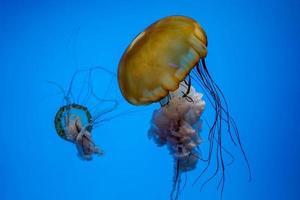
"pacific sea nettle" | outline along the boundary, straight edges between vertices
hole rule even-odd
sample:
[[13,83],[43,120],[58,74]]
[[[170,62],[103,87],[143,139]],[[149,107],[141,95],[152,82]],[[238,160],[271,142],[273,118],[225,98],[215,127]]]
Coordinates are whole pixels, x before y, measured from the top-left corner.
[[148,27],[135,38],[126,49],[119,63],[118,72],[119,87],[125,99],[130,103],[136,105],[147,105],[158,101],[162,107],[154,111],[148,135],[158,146],[167,146],[175,161],[174,183],[171,195],[172,199],[178,199],[182,172],[193,170],[200,159],[203,160],[198,151],[198,147],[201,143],[201,139],[199,133],[201,129],[201,122],[200,118],[205,106],[202,96],[192,85],[192,81],[198,83],[203,89],[215,112],[215,116],[212,124],[210,128],[208,140],[210,144],[207,165],[203,170],[199,177],[207,170],[215,153],[217,169],[213,176],[221,169],[221,183],[223,188],[225,167],[223,159],[224,148],[222,148],[222,122],[227,125],[227,130],[234,144],[239,144],[243,153],[244,152],[240,143],[239,136],[237,131],[232,134],[231,127],[237,128],[229,114],[226,101],[222,92],[212,78],[207,69],[204,58],[207,56],[207,37],[205,32],[201,26],[194,20],[188,17],[182,16],[170,16],[159,20]]

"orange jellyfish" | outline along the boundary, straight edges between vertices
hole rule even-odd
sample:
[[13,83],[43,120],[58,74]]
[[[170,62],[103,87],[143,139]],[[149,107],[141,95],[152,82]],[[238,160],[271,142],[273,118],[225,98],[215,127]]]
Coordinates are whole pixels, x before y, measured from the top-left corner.
[[[196,166],[199,159],[207,163],[202,171],[196,181],[207,171],[210,165],[215,164],[215,170],[208,180],[218,175],[221,169],[220,184],[222,191],[225,178],[225,170],[226,166],[223,158],[223,154],[228,152],[222,147],[223,123],[227,126],[226,130],[230,137],[232,142],[239,147],[248,165],[248,161],[245,155],[236,126],[229,113],[226,101],[222,92],[209,73],[204,60],[207,54],[207,37],[205,32],[201,26],[193,19],[183,16],[170,16],[159,20],[148,27],[135,38],[126,49],[119,63],[118,70],[118,79],[120,89],[125,99],[130,103],[136,105],[144,105],[159,102],[161,106],[158,110],[154,111],[148,135],[152,139],[160,146],[166,145],[174,159],[175,163],[175,168],[173,188],[171,194],[171,199],[177,199],[180,191],[181,173],[193,170]],[[209,130],[209,153],[207,159],[203,159],[198,150],[198,148],[202,141],[199,133],[201,129],[201,117],[205,104],[201,94],[192,86],[192,82],[195,82],[202,87],[205,96],[214,109],[215,115]]]

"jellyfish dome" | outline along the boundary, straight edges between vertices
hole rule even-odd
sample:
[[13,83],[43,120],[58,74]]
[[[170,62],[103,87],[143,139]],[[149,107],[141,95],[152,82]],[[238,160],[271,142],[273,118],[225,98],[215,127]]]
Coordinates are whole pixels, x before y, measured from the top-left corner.
[[142,104],[147,104],[158,101],[168,95],[170,91],[174,91],[179,88],[179,83],[184,80],[194,66],[198,63],[200,58],[204,58],[207,53],[206,47],[207,41],[205,32],[195,20],[184,16],[170,16],[162,19],[149,26],[134,39],[126,50],[121,59],[119,64],[118,77],[120,88],[123,95],[130,103],[139,105]]

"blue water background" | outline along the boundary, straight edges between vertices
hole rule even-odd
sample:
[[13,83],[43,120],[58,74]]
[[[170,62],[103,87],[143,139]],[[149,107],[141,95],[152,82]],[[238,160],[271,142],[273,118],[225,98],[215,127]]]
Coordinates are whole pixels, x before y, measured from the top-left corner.
[[[223,199],[249,199],[295,200],[299,199],[300,157],[299,103],[300,99],[299,66],[300,38],[300,0],[291,0],[203,1],[197,0],[147,1],[26,1],[0,0],[0,7],[0,132],[0,200],[85,200],[117,200],[121,199],[140,200],[165,200],[169,198],[173,175],[173,161],[166,148],[158,148],[147,136],[152,112],[158,105],[139,108],[141,112],[120,117],[94,130],[95,141],[107,152],[103,158],[96,157],[92,162],[84,162],[77,158],[75,146],[60,139],[55,132],[53,118],[62,101],[62,96],[57,94],[57,89],[45,82],[49,80],[56,81],[66,88],[73,73],[80,68],[100,65],[116,72],[119,59],[127,45],[137,34],[154,21],[162,17],[175,14],[192,16],[203,26],[207,33],[209,41],[207,63],[209,70],[226,95],[231,111],[238,125],[243,143],[251,164],[253,179],[251,183],[247,183],[247,171],[239,151],[228,142],[227,148],[233,151],[236,160],[227,170]],[[220,199],[220,192],[216,191],[217,181],[213,181],[200,193],[201,182],[192,187],[192,182],[201,169],[200,165],[196,170],[188,174],[188,183],[181,196],[182,200],[207,199]],[[108,87],[99,78],[95,90],[103,90]],[[123,110],[137,109],[122,101]],[[117,95],[118,91],[110,91]]]

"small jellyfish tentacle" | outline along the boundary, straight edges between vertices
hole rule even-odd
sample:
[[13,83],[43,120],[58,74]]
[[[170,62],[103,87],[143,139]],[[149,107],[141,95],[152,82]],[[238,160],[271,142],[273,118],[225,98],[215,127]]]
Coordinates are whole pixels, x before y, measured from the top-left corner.
[[88,148],[82,148],[84,149],[84,153],[87,154],[91,154],[91,152],[99,155],[103,155],[103,151],[91,140],[91,137],[85,134],[84,133],[83,138],[89,143],[87,147]]
[[94,115],[93,121],[93,125],[96,127],[104,122],[108,122],[109,121],[125,114],[128,114],[126,113],[120,113],[112,115],[106,116],[111,113],[116,109],[117,109],[118,105],[119,105],[117,101],[112,105],[112,107],[106,109]]
[[[91,96],[97,100],[97,103],[90,108],[91,111],[95,110],[98,107],[104,104],[111,104],[111,105],[97,113],[93,114],[93,124],[96,125],[100,124],[102,122],[111,120],[111,119],[115,117],[106,117],[104,116],[114,111],[119,106],[119,102],[117,100],[113,99],[104,98],[100,97],[95,93],[94,88],[92,83],[93,79],[92,80],[93,73],[96,69],[97,70],[103,71],[111,75],[111,79],[110,82],[111,82],[115,79],[116,75],[115,73],[107,69],[100,66],[94,66],[96,67],[89,68],[88,71],[88,95]],[[109,88],[107,88],[107,90],[104,94],[104,96],[107,96],[108,91],[109,93]]]
[[[111,75],[110,84],[109,82],[109,87],[107,87],[105,93],[104,91],[104,96],[107,96],[110,91],[111,91],[112,83],[115,79],[116,80],[117,75],[115,75],[117,74],[105,68],[100,66],[97,66],[95,67],[90,70],[90,75],[91,73],[90,78],[91,76],[90,80],[90,84],[92,80],[92,71],[97,70],[99,70],[105,72],[110,75]],[[93,94],[95,94],[94,91]]]
[[[99,66],[95,66],[85,70],[82,70],[78,73],[83,72],[88,72],[88,89],[86,99],[87,99],[91,96],[97,100],[97,103],[90,108],[90,111],[92,111],[104,104],[112,104],[107,107],[99,112],[93,113],[93,125],[97,125],[101,123],[101,122],[108,121],[116,117],[112,116],[114,117],[105,117],[105,115],[109,114],[115,110],[116,110],[119,105],[119,101],[118,101],[114,99],[103,98],[98,96],[94,90],[93,83],[92,85],[93,79],[93,72],[97,70],[99,70],[111,75],[111,79],[110,82],[111,82],[116,78],[116,74],[113,72],[103,67]],[[107,90],[104,94],[104,96],[107,96],[108,91],[109,93],[109,88],[107,88]]]
[[93,154],[102,155],[103,155],[103,153],[100,149],[100,148],[96,146],[96,144],[92,141],[91,137],[91,133],[88,131],[87,131],[86,127],[85,127],[81,129],[76,138],[76,145],[78,150],[78,154],[82,159],[87,160],[91,160]]
[[[119,105],[118,101],[110,100],[101,99],[102,102],[99,103],[101,103],[105,101],[106,102],[112,103],[111,107],[105,109],[100,112],[95,114],[94,117],[94,123],[97,123],[97,120],[114,111]],[[97,106],[96,104],[95,106]]]
[[103,109],[100,111],[93,113],[93,124],[96,126],[103,122],[110,121],[110,120],[115,118],[119,116],[121,114],[116,114],[112,116],[107,116],[117,109],[119,105],[119,103],[117,100],[111,99],[105,99],[99,98],[95,96],[96,100],[98,101],[90,110],[92,111],[96,109],[99,106],[104,103],[106,103],[110,104],[108,108]]
[[73,86],[76,76],[81,72],[85,70],[79,70],[74,73],[73,74],[70,81],[69,86],[67,90],[67,93],[66,94],[68,98],[72,97],[70,98],[75,99],[72,90],[73,92]]
[[[80,87],[79,92],[77,98],[74,97],[73,90],[74,83],[79,74],[86,73],[87,71],[88,75],[86,78],[88,80],[83,82],[87,82],[87,93],[82,102],[82,104],[86,104],[90,96],[97,96],[94,92],[92,84],[92,77],[93,73],[95,70],[99,70],[109,74],[112,76],[111,81],[111,83],[113,79],[116,78],[116,74],[113,72],[101,66],[93,66],[95,67],[90,67],[86,69],[81,69],[74,72],[69,83],[69,85],[67,89],[64,93],[64,97],[65,97],[67,103],[65,104],[68,104],[68,102],[71,102],[71,99],[77,100],[78,103],[80,101],[79,98],[83,90],[85,90],[85,84],[82,84],[81,89]],[[108,90],[108,88],[106,92],[107,94]]]
[[74,100],[75,98],[72,91],[73,91],[73,85],[75,81],[77,76],[81,73],[86,71],[88,70],[83,69],[82,70],[78,70],[74,72],[69,83],[69,85],[67,89],[65,90],[62,86],[57,83],[53,81],[46,81],[49,83],[56,86],[63,94],[63,98],[65,102],[64,103],[65,105],[69,105],[72,104],[72,99]]
[[89,108],[91,109],[89,110],[93,111],[99,107],[101,103],[102,105],[103,103],[112,104],[109,107],[104,110],[102,110],[102,113],[105,114],[110,112],[116,109],[119,105],[119,101],[112,99],[104,99],[96,98],[97,101],[99,101]]
[[93,147],[94,151],[95,154],[102,155],[104,154],[103,150],[99,148],[100,147],[96,145],[91,138],[91,134],[92,135],[90,131],[89,132],[90,127],[94,127],[95,126],[93,121],[92,121],[86,125],[83,129],[84,133],[88,133],[89,134],[85,134],[83,135],[88,142],[90,143],[90,147]]
[[53,81],[45,81],[48,83],[52,85],[53,85],[58,88],[63,95],[63,104],[67,105],[71,104],[71,99],[69,95],[67,95],[67,91],[59,84]]
[[[116,78],[116,74],[113,72],[100,66],[94,66],[96,67],[89,68],[88,71],[88,86],[88,90],[86,98],[85,97],[86,101],[88,98],[89,100],[88,95],[91,96],[92,96],[98,100],[98,101],[103,102],[107,102],[108,100],[109,99],[104,99],[99,97],[94,91],[94,88],[92,83],[93,81],[93,73],[95,70],[99,70],[109,74],[110,76],[111,74],[110,85],[115,78]],[[108,87],[104,93],[104,96],[107,96],[108,92],[110,91]]]

